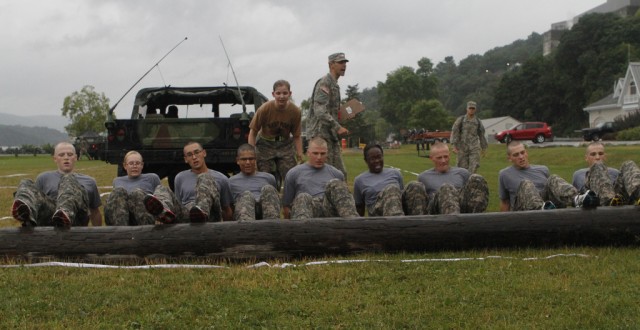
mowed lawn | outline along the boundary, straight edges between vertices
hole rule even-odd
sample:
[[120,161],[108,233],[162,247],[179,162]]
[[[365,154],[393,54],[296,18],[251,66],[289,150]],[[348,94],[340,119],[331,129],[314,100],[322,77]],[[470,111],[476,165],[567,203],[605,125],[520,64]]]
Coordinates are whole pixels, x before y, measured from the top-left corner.
[[[186,329],[199,328],[485,328],[511,329],[534,328],[606,329],[613,328],[637,328],[640,323],[640,252],[636,247],[614,248],[568,247],[554,249],[511,249],[424,253],[376,254],[303,260],[256,260],[248,263],[234,264],[218,260],[196,260],[196,264],[216,264],[223,268],[99,269],[56,267],[25,267],[9,257],[3,257],[1,265],[17,267],[0,269],[0,328],[172,328]],[[34,178],[39,172],[55,168],[50,157],[9,156],[0,158],[0,227],[17,226],[17,222],[9,219],[13,191],[22,178]],[[584,166],[584,147],[529,148],[531,163],[548,165],[552,172],[570,181],[573,171]],[[414,146],[404,146],[400,149],[385,150],[385,165],[401,169],[406,182],[416,179],[415,174],[431,167],[430,159],[418,156]],[[491,196],[489,212],[498,210],[497,172],[508,165],[504,145],[492,145],[478,172],[488,180]],[[77,165],[79,171],[95,177],[102,193],[108,193],[116,166],[97,161],[80,161]],[[627,158],[640,163],[640,146],[607,146],[609,165],[616,168]],[[355,175],[367,169],[360,150],[347,150],[344,154],[351,186]],[[260,261],[273,265],[285,262],[295,265],[291,267],[248,267]],[[349,263],[307,264],[316,261],[334,261],[338,260],[363,261]],[[162,264],[162,260],[151,260],[152,264]]]

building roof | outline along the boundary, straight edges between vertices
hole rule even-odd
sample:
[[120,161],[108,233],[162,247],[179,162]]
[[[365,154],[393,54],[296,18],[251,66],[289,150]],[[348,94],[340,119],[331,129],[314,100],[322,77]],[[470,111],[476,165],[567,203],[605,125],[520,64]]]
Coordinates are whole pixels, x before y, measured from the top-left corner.
[[518,120],[517,120],[510,116],[505,116],[501,117],[497,117],[485,119],[480,120],[485,128],[486,128],[494,126],[508,120],[512,120],[517,123],[522,123]]

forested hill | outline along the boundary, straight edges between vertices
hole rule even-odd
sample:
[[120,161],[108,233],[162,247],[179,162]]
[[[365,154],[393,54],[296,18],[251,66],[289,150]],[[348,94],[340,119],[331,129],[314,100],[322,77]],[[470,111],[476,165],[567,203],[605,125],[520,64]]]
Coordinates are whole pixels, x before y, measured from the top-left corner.
[[45,127],[28,127],[16,125],[14,126],[4,125],[0,125],[0,146],[14,146],[31,145],[40,146],[46,144],[56,144],[57,142],[69,140],[68,135],[57,130]]

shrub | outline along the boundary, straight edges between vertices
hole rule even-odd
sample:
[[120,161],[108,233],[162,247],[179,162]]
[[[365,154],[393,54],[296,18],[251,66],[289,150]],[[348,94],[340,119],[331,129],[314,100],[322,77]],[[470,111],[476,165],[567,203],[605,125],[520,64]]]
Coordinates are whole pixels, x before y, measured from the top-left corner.
[[640,126],[636,126],[638,127],[630,128],[626,129],[618,132],[616,138],[618,140],[629,141],[636,140],[640,140]]

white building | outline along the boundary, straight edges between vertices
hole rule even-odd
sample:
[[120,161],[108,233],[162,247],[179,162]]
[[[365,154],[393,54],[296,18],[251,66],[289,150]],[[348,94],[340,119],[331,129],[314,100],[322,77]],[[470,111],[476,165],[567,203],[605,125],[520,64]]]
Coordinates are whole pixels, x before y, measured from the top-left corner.
[[589,114],[589,126],[593,127],[603,122],[612,121],[619,116],[624,116],[640,109],[640,99],[638,91],[638,86],[640,86],[640,62],[630,62],[624,78],[620,78],[614,82],[613,93],[598,101],[586,106],[583,110]]

